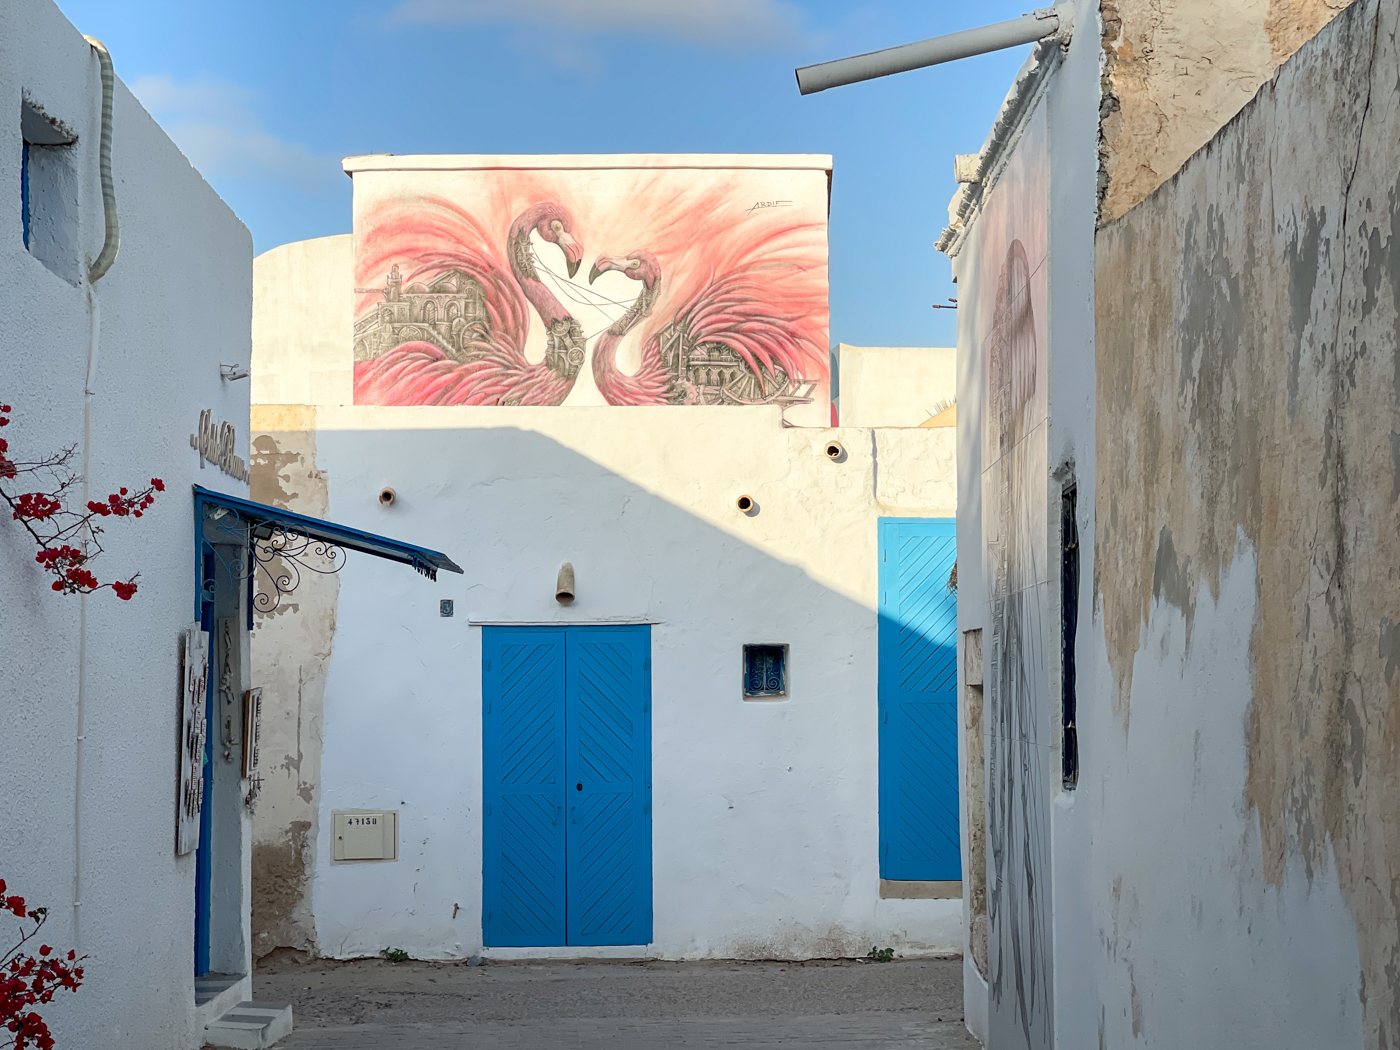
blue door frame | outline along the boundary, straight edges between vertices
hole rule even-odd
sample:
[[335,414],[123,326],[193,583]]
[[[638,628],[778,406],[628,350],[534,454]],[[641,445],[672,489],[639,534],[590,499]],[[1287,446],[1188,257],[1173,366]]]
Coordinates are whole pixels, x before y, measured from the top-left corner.
[[959,820],[956,649],[957,633],[956,594],[949,577],[956,563],[955,523],[952,519],[882,518],[879,522],[878,716],[879,720],[879,828],[880,874],[883,879],[907,881],[957,881],[961,879]]
[[[196,850],[195,889],[195,933],[194,944],[196,977],[210,973],[210,918],[212,871],[212,771],[211,749],[216,731],[214,692],[216,657],[213,592],[201,586],[199,594],[199,615],[201,627],[209,636],[208,656],[209,664],[206,677],[205,738],[202,772],[202,800],[198,846]],[[203,569],[202,580],[215,580],[215,555],[211,547],[199,541],[199,552]]]
[[489,946],[633,945],[652,941],[650,710],[650,625],[567,627],[485,627],[483,631],[483,942]]

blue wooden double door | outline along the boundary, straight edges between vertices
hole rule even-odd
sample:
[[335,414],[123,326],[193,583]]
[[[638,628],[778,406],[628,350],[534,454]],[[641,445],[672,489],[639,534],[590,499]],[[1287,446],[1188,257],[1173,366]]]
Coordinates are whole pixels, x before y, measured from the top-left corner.
[[956,881],[961,879],[959,817],[956,589],[950,577],[956,563],[955,526],[951,519],[887,519],[879,521],[879,584],[878,671],[880,875],[887,880]]
[[487,946],[635,945],[652,940],[652,906],[649,625],[568,627],[486,627],[483,640],[484,856],[483,936]]

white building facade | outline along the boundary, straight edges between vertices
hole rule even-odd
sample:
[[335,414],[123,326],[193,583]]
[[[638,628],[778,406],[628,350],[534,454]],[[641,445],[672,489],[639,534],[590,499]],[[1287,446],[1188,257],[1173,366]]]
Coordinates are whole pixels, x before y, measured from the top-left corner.
[[[427,595],[363,560],[310,582],[254,630],[254,675],[264,687],[267,779],[255,829],[255,948],[354,958],[394,946],[422,958],[525,957],[791,958],[956,952],[961,940],[951,526],[955,508],[952,428],[918,424],[829,428],[825,282],[826,157],[412,158],[354,158],[356,234],[275,248],[255,262],[253,494],[257,499],[416,539],[449,553],[464,569]],[[412,323],[442,289],[444,312],[470,280],[488,289],[522,287],[532,326],[519,367],[548,382],[481,394],[478,344],[511,329],[498,305],[493,329],[470,330],[436,315],[398,359],[370,331],[387,302],[395,327]],[[760,313],[777,342],[744,342],[740,308],[725,306],[740,335],[716,333],[690,296],[743,286],[751,262],[779,274]],[[675,215],[623,222],[628,188],[654,181],[706,202],[708,226],[676,225]],[[898,739],[882,738],[882,696],[896,719],[926,717],[942,754],[899,781]],[[903,636],[898,583],[880,563],[906,533],[930,566],[900,579],[923,604]],[[543,202],[562,207],[565,236],[550,244],[531,211]],[[875,418],[892,369],[872,366],[865,392]],[[908,799],[929,792],[944,823],[930,831]],[[699,281],[684,264],[698,242],[719,262]],[[881,675],[897,679],[901,637],[907,652],[903,692],[881,693]],[[748,229],[758,228],[779,251],[754,251]],[[945,352],[927,351],[929,375],[938,377]],[[422,248],[425,227],[451,234]],[[513,216],[532,215],[522,239]]]
[[[103,553],[90,564],[100,581],[140,576],[130,602],[105,589],[87,596],[56,593],[35,558],[38,547],[7,509],[0,524],[0,651],[4,652],[0,699],[6,728],[0,736],[0,872],[11,892],[50,910],[42,940],[86,956],[84,985],[42,1010],[60,1046],[185,1050],[203,1044],[205,1018],[222,1004],[249,998],[248,853],[250,824],[237,779],[221,775],[212,796],[215,900],[196,923],[196,851],[177,855],[183,640],[199,613],[193,486],[245,497],[248,483],[203,460],[191,442],[204,419],[233,429],[228,455],[247,459],[248,384],[222,380],[219,365],[249,363],[252,244],[247,231],[117,78],[113,86],[110,134],[117,240],[108,238],[100,166],[103,89],[98,53],[48,1],[8,0],[0,6],[0,78],[8,115],[0,124],[0,169],[7,202],[0,245],[0,279],[7,291],[0,402],[10,405],[9,458],[21,464],[73,448],[66,472],[79,480],[64,498],[73,507],[160,478],[165,486],[140,519],[101,517]],[[222,1000],[196,1008],[196,925],[209,935],[214,967],[234,978]],[[0,483],[11,496],[45,488],[51,479],[23,473]],[[246,647],[235,642],[229,685],[240,694],[246,685]],[[109,270],[92,277],[107,242],[118,249]]]

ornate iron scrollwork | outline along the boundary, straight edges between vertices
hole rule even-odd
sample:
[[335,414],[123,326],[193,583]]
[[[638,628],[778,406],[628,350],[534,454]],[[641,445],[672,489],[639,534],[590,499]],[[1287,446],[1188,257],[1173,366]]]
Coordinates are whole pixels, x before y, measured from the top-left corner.
[[216,556],[220,543],[235,547],[240,554],[226,560],[230,572],[241,582],[255,576],[262,583],[254,587],[253,608],[260,612],[269,614],[278,608],[283,596],[293,593],[300,584],[303,570],[324,576],[338,573],[345,563],[346,551],[340,545],[310,536],[286,525],[264,521],[249,521],[232,509],[221,506],[208,511],[204,525],[206,541],[215,546]]

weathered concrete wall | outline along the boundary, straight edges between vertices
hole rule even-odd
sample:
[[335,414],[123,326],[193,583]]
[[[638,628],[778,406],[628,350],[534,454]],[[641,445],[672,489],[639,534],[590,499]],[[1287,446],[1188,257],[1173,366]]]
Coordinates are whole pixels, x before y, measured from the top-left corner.
[[1359,0],[1293,57],[1240,114],[1171,181],[1097,236],[1097,500],[1094,572],[1102,657],[1081,688],[1103,697],[1085,741],[1086,798],[1099,822],[1084,865],[1081,926],[1095,930],[1076,1045],[1281,1045],[1389,1048],[1400,1039],[1399,773],[1395,763],[1400,703],[1397,657],[1400,461],[1400,63],[1395,3]]
[[1101,0],[1104,57],[1100,183],[1103,221],[1119,218],[1169,178],[1253,97],[1281,64],[1352,0]]
[[[200,463],[188,440],[204,408],[235,426],[246,457],[247,385],[220,381],[219,363],[247,363],[249,348],[251,236],[118,79],[115,86],[112,153],[121,242],[113,267],[94,285],[85,276],[105,237],[99,170],[101,91],[98,60],[79,32],[49,0],[0,0],[0,282],[5,299],[0,338],[0,401],[13,407],[13,423],[2,431],[16,460],[31,460],[67,447],[89,454],[93,497],[160,476],[167,488],[140,520],[108,518],[94,570],[103,581],[141,573],[135,598],[125,603],[106,590],[83,599],[54,593],[34,560],[36,547],[6,509],[0,520],[0,877],[32,903],[51,909],[42,940],[65,951],[75,944],[89,956],[83,988],[42,1009],[60,1046],[144,1050],[185,1050],[202,1042],[193,1005],[194,855],[175,856],[180,632],[194,620],[195,568],[191,484],[247,496],[246,485]],[[72,220],[55,270],[23,244],[21,210],[21,99],[28,99],[77,134],[60,159],[71,168],[59,208]],[[82,789],[75,800],[78,684],[85,678]],[[235,869],[225,883],[236,900],[243,873]],[[75,854],[75,813],[81,815],[81,861]],[[238,852],[240,815],[226,837]],[[89,390],[90,428],[84,426],[85,390]]]

